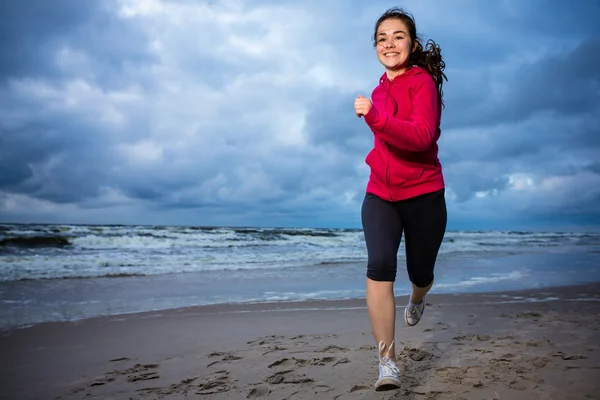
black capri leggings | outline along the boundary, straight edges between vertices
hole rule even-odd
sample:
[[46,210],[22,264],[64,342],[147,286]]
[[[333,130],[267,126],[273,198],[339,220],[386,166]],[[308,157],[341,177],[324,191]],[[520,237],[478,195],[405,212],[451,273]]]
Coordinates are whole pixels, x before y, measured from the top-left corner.
[[445,188],[435,192],[396,202],[389,202],[369,193],[365,196],[361,212],[362,222],[368,256],[367,277],[376,281],[395,281],[397,270],[397,255],[403,232],[405,236],[405,243],[407,270],[410,281],[417,287],[426,287],[433,282],[436,258],[445,234],[447,221],[447,212],[445,198]]

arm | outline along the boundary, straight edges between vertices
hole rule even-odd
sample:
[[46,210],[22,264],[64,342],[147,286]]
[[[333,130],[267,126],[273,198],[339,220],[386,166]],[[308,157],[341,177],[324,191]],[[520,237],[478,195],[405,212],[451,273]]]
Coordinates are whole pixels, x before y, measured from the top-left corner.
[[436,138],[436,133],[438,117],[438,106],[437,89],[432,79],[423,79],[416,85],[413,100],[414,101],[413,110],[408,120],[401,120],[381,110],[377,110],[373,105],[365,117],[367,124],[375,131],[375,135],[383,140],[390,145],[405,150],[418,152],[428,150]]

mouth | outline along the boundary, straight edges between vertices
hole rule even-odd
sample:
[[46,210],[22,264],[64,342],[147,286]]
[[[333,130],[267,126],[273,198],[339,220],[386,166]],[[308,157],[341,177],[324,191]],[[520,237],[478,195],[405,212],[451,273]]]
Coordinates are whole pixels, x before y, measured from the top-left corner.
[[399,55],[399,53],[395,52],[388,52],[383,54],[385,55],[383,56],[388,57],[394,57]]

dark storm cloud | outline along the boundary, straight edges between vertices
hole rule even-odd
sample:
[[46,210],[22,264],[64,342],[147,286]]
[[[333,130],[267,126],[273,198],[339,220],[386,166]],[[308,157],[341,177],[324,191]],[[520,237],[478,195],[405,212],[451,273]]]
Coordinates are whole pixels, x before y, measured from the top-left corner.
[[35,75],[44,74],[53,70],[52,65],[49,65],[48,60],[53,58],[55,47],[62,38],[67,38],[85,25],[92,18],[94,13],[98,8],[99,1],[83,1],[61,0],[52,1],[40,0],[32,0],[25,3],[14,1],[0,1],[0,13],[2,20],[0,24],[0,77]]
[[512,90],[504,111],[497,116],[496,121],[504,114],[509,120],[520,120],[528,117],[538,112],[546,111],[560,113],[568,116],[581,114],[599,109],[600,95],[600,38],[587,40],[568,53],[550,57],[541,60],[527,68],[516,70],[511,85]]
[[[100,111],[91,104],[83,104],[90,108],[90,112],[73,112],[61,102],[50,107],[42,100],[31,94],[38,90],[44,91],[50,89],[25,86],[13,91],[3,91],[0,96],[0,109],[6,117],[0,125],[0,178],[0,190],[57,203],[76,203],[98,196],[102,187],[111,182],[110,171],[116,160],[113,148],[115,136],[99,120]],[[49,103],[56,101],[57,96],[61,101],[74,94],[53,94]]]
[[585,169],[600,175],[600,162],[596,161],[594,161],[586,166]]
[[508,171],[511,165],[517,165],[519,169],[525,166],[530,169],[552,172],[552,166],[560,165],[572,155],[582,160],[591,159],[600,152],[600,131],[598,127],[600,123],[600,118],[591,112],[587,117],[565,119],[558,116],[540,116],[529,121],[516,124],[503,124],[496,127],[484,127],[469,129],[443,130],[440,145],[440,155],[446,163],[457,163],[467,159],[473,161],[487,163],[503,163]]
[[[53,221],[84,220],[92,214],[96,221],[166,221],[175,214],[179,223],[206,221],[277,225],[282,221],[312,225],[336,221],[342,225],[356,225],[368,175],[364,160],[373,144],[373,136],[365,122],[354,115],[352,102],[358,93],[369,96],[382,71],[369,40],[376,17],[393,2],[373,4],[340,2],[245,3],[185,1],[165,1],[144,5],[140,2],[70,1],[35,1],[25,7],[13,1],[0,4],[0,81],[0,211],[9,210],[12,216],[35,214],[39,205],[47,205]],[[415,0],[405,6],[414,13],[424,38],[433,37],[442,47],[448,67],[440,156],[445,172],[451,216],[466,216],[481,226],[499,217],[551,219],[555,213],[570,219],[599,216],[599,192],[592,187],[600,182],[597,156],[600,146],[598,90],[600,79],[598,28],[590,16],[598,6],[575,4],[549,6],[547,2],[454,2],[450,5]],[[121,4],[128,4],[127,16],[119,14]],[[14,206],[16,200],[27,202],[23,209]],[[460,213],[472,206],[477,211]]]
[[[0,170],[3,172],[0,175],[0,188],[4,188],[12,191],[17,189],[21,183],[33,175],[31,168],[26,165],[20,163],[16,163],[15,159],[7,158],[2,158],[0,161]],[[0,146],[7,146],[8,144],[3,141],[0,141]]]
[[448,110],[444,117],[444,127],[451,128],[482,126],[492,126],[523,121],[538,113],[556,113],[568,116],[579,115],[599,110],[600,94],[598,90],[600,82],[600,38],[586,40],[571,51],[562,54],[549,56],[529,64],[523,62],[515,64],[511,69],[496,73],[474,73],[456,77],[459,81],[449,82],[445,91]]
[[[6,129],[0,134],[4,145],[0,151],[0,162],[3,172],[0,182],[0,189],[22,194],[31,195],[40,199],[61,203],[78,201],[98,195],[98,187],[106,177],[105,173],[109,155],[99,144],[100,135],[93,135],[93,128],[86,123],[66,122],[58,119],[54,121],[47,121],[17,129]],[[87,132],[86,136],[80,133]]]
[[530,39],[565,38],[579,40],[583,37],[588,37],[600,34],[600,26],[597,19],[600,14],[600,3],[592,1],[580,0],[567,2],[559,0],[532,0],[525,2],[518,0],[514,0],[499,2],[489,2],[485,0],[478,0],[477,9],[482,18],[507,33],[515,32],[524,40],[518,44],[524,46],[530,43]]
[[[566,2],[559,0],[508,0],[502,1],[470,0],[462,3],[452,3],[453,11],[442,20],[438,14],[432,13],[433,17],[421,25],[424,35],[433,39],[440,44],[449,68],[488,68],[496,66],[531,50],[543,49],[556,50],[565,44],[570,45],[600,37],[600,25],[597,20],[600,13],[600,3],[585,0]],[[422,13],[431,4],[424,4],[420,14],[416,15],[417,23],[423,19]],[[454,26],[449,27],[447,21],[461,21]],[[410,3],[409,9],[417,6]]]
[[121,82],[121,75],[118,71],[128,63],[134,65],[151,59],[152,55],[148,52],[143,35],[124,21],[118,19],[110,9],[116,5],[113,1],[91,0],[82,1],[64,0],[31,0],[25,3],[14,1],[0,1],[0,13],[2,20],[0,24],[0,80],[17,77],[34,76],[57,77],[66,74],[57,63],[57,51],[63,48],[68,48],[73,51],[83,51],[95,65],[95,78],[108,87]]

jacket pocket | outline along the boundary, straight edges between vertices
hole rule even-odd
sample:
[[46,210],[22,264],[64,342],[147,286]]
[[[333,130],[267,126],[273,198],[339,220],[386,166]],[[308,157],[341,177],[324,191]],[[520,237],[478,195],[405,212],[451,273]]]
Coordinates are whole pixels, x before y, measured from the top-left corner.
[[389,154],[389,170],[388,174],[389,178],[389,185],[394,186],[402,186],[409,182],[419,180],[422,176],[424,169],[423,167],[416,164],[410,163],[393,156],[392,154]]
[[370,167],[370,178],[382,183],[386,183],[386,163],[384,158],[385,156],[379,148],[375,147],[367,154],[365,160],[366,164]]

